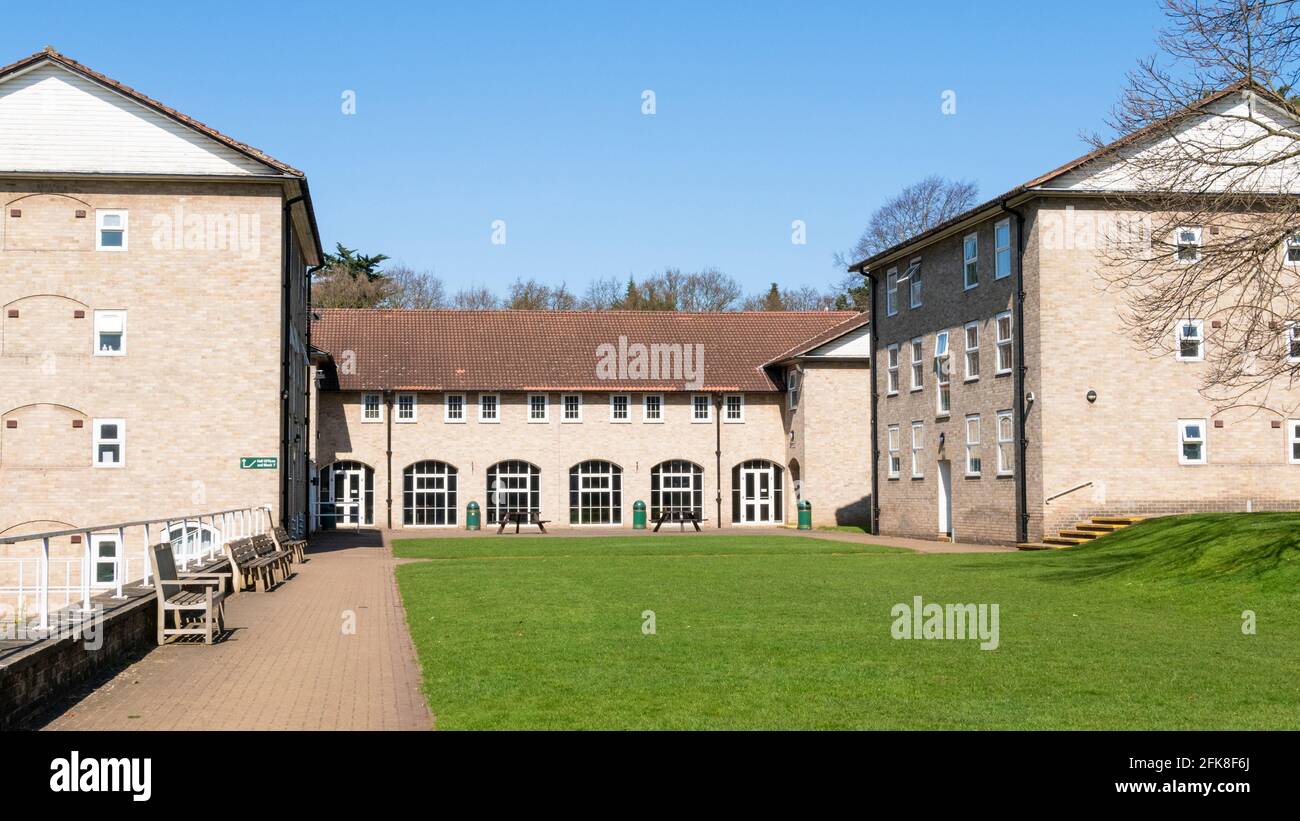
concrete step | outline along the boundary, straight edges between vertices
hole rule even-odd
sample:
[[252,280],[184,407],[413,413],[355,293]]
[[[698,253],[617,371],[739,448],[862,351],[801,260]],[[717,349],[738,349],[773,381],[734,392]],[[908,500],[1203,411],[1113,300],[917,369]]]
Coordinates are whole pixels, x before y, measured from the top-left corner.
[[1016,547],[1021,550],[1044,550],[1055,549],[1055,546],[1042,543],[1017,543]]
[[1099,524],[1088,521],[1086,522],[1078,522],[1074,529],[1093,532],[1102,534],[1119,531],[1128,525]]
[[1081,530],[1065,530],[1059,531],[1058,535],[1062,537],[1089,540],[1097,538],[1099,534],[1095,532],[1079,529]]
[[1144,521],[1144,517],[1105,516],[1094,516],[1091,521],[1095,524],[1129,525],[1138,523]]
[[1055,546],[1071,546],[1087,543],[1090,539],[1059,536],[1050,536],[1043,539],[1044,543]]

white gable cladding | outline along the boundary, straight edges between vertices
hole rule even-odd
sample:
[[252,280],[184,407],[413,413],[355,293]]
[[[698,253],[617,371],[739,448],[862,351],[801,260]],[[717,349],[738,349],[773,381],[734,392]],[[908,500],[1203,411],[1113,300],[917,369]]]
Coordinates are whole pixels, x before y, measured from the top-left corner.
[[75,172],[186,175],[262,175],[279,172],[230,148],[185,125],[149,109],[96,82],[56,64],[47,63],[0,82],[0,171],[68,173]]
[[[1209,115],[1184,124],[1177,133],[1124,148],[1115,155],[1089,163],[1043,185],[1044,189],[1083,191],[1187,190],[1205,191],[1226,190],[1300,194],[1300,159],[1276,160],[1300,149],[1300,128],[1296,122],[1274,106],[1256,97],[1250,101],[1242,94],[1234,94],[1206,106]],[[1224,165],[1198,176],[1192,175],[1169,181],[1167,168],[1178,168],[1183,174],[1190,168],[1185,157],[1215,158]],[[1234,161],[1254,164],[1237,172],[1226,172],[1226,164]],[[1263,136],[1269,131],[1284,131],[1288,136]],[[1259,165],[1270,157],[1273,164]]]
[[866,358],[871,356],[871,343],[869,326],[864,325],[822,345],[809,352],[807,356],[837,358]]

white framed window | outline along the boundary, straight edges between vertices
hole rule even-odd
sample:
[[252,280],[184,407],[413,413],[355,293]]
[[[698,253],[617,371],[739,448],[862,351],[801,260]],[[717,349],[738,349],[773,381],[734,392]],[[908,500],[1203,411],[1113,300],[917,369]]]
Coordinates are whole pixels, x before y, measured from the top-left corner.
[[905,275],[908,281],[910,298],[909,303],[910,308],[914,309],[922,307],[922,284],[921,261],[919,258],[911,261]]
[[1287,362],[1294,363],[1300,362],[1300,322],[1293,322],[1288,325],[1286,336],[1286,340]]
[[997,462],[997,472],[999,476],[1011,476],[1014,472],[1015,461],[1014,442],[1014,419],[1012,410],[1003,410],[996,413]]
[[367,393],[362,395],[362,421],[368,423],[383,422],[383,406],[381,394],[375,393]]
[[968,290],[976,287],[979,283],[978,254],[978,233],[973,233],[966,236],[963,241],[963,273],[964,289]]
[[1206,419],[1183,419],[1178,421],[1179,441],[1179,463],[1185,465],[1197,465],[1206,464],[1206,443],[1205,439]]
[[887,429],[888,473],[888,479],[900,479],[901,471],[901,456],[900,452],[901,442],[901,433],[899,425],[890,425]]
[[1014,331],[1010,311],[995,315],[996,374],[1007,374],[1012,372],[1014,359],[1013,352]]
[[96,249],[104,251],[125,251],[128,247],[128,212],[124,210],[96,210]]
[[93,467],[114,468],[124,467],[125,462],[125,419],[105,419],[92,419],[93,448],[92,455]]
[[896,343],[887,346],[887,394],[892,396],[899,392],[899,374],[900,358],[899,345]]
[[649,423],[659,423],[663,422],[663,394],[647,394],[643,396],[643,421]]
[[1300,465],[1300,419],[1291,419],[1286,422],[1287,438],[1287,445],[1288,463]]
[[744,394],[726,394],[724,397],[724,412],[723,421],[726,423],[744,423]]
[[1179,361],[1202,361],[1204,357],[1204,346],[1203,321],[1197,319],[1179,320],[1175,327],[1176,342],[1175,351],[1175,359]]
[[1287,238],[1285,252],[1285,260],[1288,264],[1295,265],[1300,264],[1300,235]]
[[712,422],[712,408],[711,397],[707,394],[693,394],[691,398],[692,406],[692,422],[697,423]]
[[802,373],[796,368],[790,368],[787,372],[786,385],[787,383],[788,409],[792,410],[797,409],[800,399]]
[[582,421],[582,411],[583,403],[581,394],[564,394],[561,399],[562,409],[561,421],[564,423],[577,423]]
[[1176,258],[1178,262],[1188,264],[1197,262],[1200,258],[1200,251],[1202,235],[1202,228],[1186,226],[1177,228],[1175,232],[1176,250]]
[[490,424],[499,424],[500,420],[500,399],[498,394],[492,393],[481,393],[478,397],[478,422]]
[[415,423],[417,420],[417,399],[415,394],[411,393],[399,393],[396,397],[396,415],[395,422],[400,423]]
[[94,587],[107,587],[116,585],[118,574],[118,557],[119,549],[118,538],[116,534],[90,534],[91,553],[94,558]]
[[964,377],[965,381],[974,381],[979,379],[980,373],[979,346],[979,322],[971,322],[964,325],[964,350],[965,372]]
[[544,423],[549,422],[549,407],[548,396],[545,394],[529,394],[527,398],[528,400],[528,423]]
[[965,448],[966,466],[966,475],[969,477],[980,476],[982,467],[982,462],[980,453],[981,435],[981,420],[978,414],[966,415],[965,424],[966,444]]
[[465,407],[465,398],[464,394],[456,393],[447,393],[444,399],[444,421],[450,423],[464,423],[466,420]]
[[923,423],[918,421],[911,424],[911,478],[923,478],[924,432]]
[[126,320],[126,310],[94,310],[94,356],[123,356],[126,352],[126,338],[125,334]]
[[630,412],[630,396],[626,394],[612,394],[610,397],[610,421],[613,422],[623,423],[631,421]]
[[912,340],[910,344],[911,348],[911,378],[910,391],[920,391],[923,387],[923,373],[924,369],[923,350],[923,340],[919,337]]
[[888,270],[886,277],[886,312],[887,316],[895,316],[898,312],[898,273],[896,268],[892,268]]
[[1011,242],[1010,219],[1005,219],[996,223],[994,227],[995,267],[995,279],[1003,279],[1011,274]]
[[945,330],[937,333],[935,338],[934,359],[934,369],[936,377],[937,391],[937,415],[946,416],[950,413],[951,406],[950,383],[949,375],[950,369],[949,340],[949,333]]

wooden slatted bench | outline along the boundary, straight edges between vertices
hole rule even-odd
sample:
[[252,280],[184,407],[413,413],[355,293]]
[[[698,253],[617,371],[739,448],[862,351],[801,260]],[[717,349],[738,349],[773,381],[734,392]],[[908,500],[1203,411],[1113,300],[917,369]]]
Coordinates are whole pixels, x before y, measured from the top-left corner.
[[[151,547],[149,552],[153,575],[157,605],[157,643],[164,645],[168,636],[203,635],[206,644],[212,645],[215,637],[225,631],[224,616],[225,580],[231,577],[231,573],[178,573],[171,544],[163,543]],[[174,625],[168,626],[169,614]]]
[[292,555],[289,551],[281,549],[271,534],[260,534],[252,538],[259,559],[265,559],[275,563],[276,567],[280,570],[283,579],[288,579],[292,562]]
[[305,562],[305,548],[307,543],[305,539],[296,539],[291,537],[283,527],[275,527],[271,532],[280,549],[289,552],[293,560],[300,563]]
[[226,545],[226,551],[231,563],[235,578],[239,580],[238,589],[257,589],[257,582],[261,581],[263,591],[269,590],[274,583],[274,571],[279,564],[278,560],[260,556],[253,537],[233,540]]

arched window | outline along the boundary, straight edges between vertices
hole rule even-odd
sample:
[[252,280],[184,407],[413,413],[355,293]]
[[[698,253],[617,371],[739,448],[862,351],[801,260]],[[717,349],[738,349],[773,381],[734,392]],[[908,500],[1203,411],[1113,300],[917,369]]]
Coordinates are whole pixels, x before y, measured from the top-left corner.
[[374,469],[363,463],[354,461],[340,461],[326,466],[319,471],[318,502],[318,515],[321,528],[328,529],[341,526],[372,525],[374,520]]
[[215,530],[207,523],[194,520],[170,523],[170,529],[165,533],[165,537],[172,547],[176,561],[200,559],[207,556],[210,551],[216,551],[220,540]]
[[539,468],[527,462],[519,460],[507,460],[495,464],[488,468],[486,481],[487,523],[499,523],[505,513],[540,514]]
[[621,468],[607,461],[589,460],[572,467],[569,474],[570,524],[621,524]]
[[453,525],[457,524],[457,471],[455,467],[439,461],[426,460],[410,465],[403,472],[403,524],[408,526]]
[[673,510],[692,511],[697,520],[703,518],[702,476],[703,472],[700,466],[685,460],[669,460],[654,466],[651,470],[651,520],[657,521],[665,509]]
[[732,523],[777,524],[783,522],[783,469],[775,463],[765,460],[749,460],[736,465],[732,470]]

